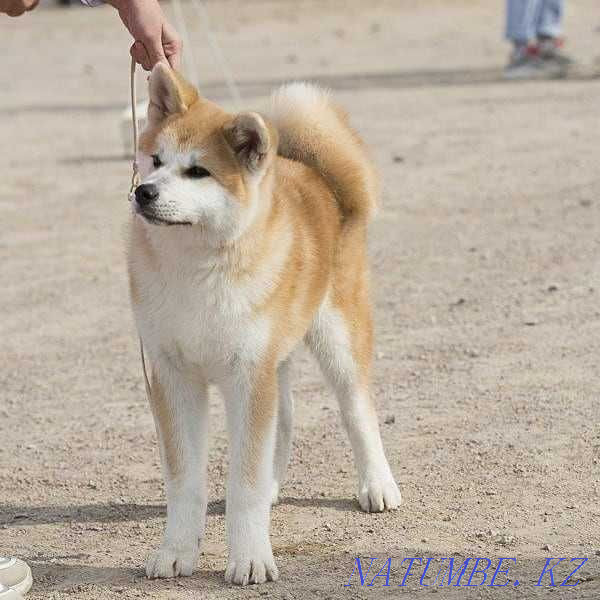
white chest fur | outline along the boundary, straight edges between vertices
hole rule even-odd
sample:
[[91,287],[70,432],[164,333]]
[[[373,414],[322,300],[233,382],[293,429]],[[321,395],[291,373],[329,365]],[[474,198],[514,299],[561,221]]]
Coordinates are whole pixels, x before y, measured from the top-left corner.
[[138,328],[150,358],[166,357],[176,368],[200,370],[207,381],[216,383],[221,377],[225,376],[236,361],[257,360],[267,347],[270,333],[270,323],[267,317],[256,312],[254,308],[256,302],[269,287],[269,282],[253,280],[251,285],[231,277],[229,269],[215,258],[198,253],[194,257],[181,241],[163,243],[159,237],[150,241],[151,258],[142,254],[139,248],[131,247],[129,264],[137,292],[133,302],[133,308]]

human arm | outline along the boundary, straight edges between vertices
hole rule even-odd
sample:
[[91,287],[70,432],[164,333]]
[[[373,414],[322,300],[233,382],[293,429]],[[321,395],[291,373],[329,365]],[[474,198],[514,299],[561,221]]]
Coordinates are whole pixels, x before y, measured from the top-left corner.
[[116,8],[124,24],[134,39],[134,43],[130,49],[130,54],[144,69],[149,70],[158,62],[167,62],[175,69],[179,68],[181,56],[182,44],[178,34],[165,17],[157,0],[108,0],[109,4]]
[[4,13],[12,17],[20,16],[25,12],[32,10],[39,4],[39,0],[0,0],[0,13]]

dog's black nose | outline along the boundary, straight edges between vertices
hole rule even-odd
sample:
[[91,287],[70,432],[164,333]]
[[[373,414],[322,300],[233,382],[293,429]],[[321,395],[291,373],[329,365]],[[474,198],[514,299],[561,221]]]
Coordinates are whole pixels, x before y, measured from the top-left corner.
[[159,196],[159,192],[157,186],[151,183],[142,184],[137,187],[135,191],[135,196],[137,203],[141,206],[146,206],[157,200]]

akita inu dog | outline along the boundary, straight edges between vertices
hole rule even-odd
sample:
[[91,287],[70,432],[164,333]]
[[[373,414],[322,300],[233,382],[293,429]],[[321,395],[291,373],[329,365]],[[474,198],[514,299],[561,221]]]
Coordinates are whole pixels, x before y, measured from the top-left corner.
[[229,472],[226,499],[226,525],[229,554],[225,579],[238,584],[257,583],[278,578],[269,537],[270,505],[276,501],[290,454],[293,405],[288,374],[290,353],[303,340],[309,345],[336,394],[357,463],[359,504],[365,512],[397,508],[402,499],[383,451],[376,413],[368,391],[372,341],[366,243],[367,223],[375,207],[378,184],[375,171],[357,134],[350,128],[346,114],[321,89],[302,83],[287,85],[274,94],[269,117],[251,111],[233,115],[205,99],[177,73],[158,63],[151,74],[148,123],[140,141],[140,164],[144,182],[135,190],[128,253],[131,298],[137,326],[151,367],[151,403],[157,430],[167,496],[167,523],[163,543],[147,562],[148,577],[189,576],[197,563],[207,507],[208,385],[216,384],[224,397],[229,435]]

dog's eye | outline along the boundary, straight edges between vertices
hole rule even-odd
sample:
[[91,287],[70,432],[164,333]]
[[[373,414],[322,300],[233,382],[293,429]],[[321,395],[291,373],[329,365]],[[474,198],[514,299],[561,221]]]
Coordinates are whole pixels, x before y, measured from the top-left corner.
[[211,175],[209,171],[204,168],[200,166],[192,166],[186,170],[184,174],[188,177],[197,179],[207,177]]
[[162,166],[163,164],[158,155],[156,154],[154,155],[152,155],[153,164],[154,168],[158,168]]

